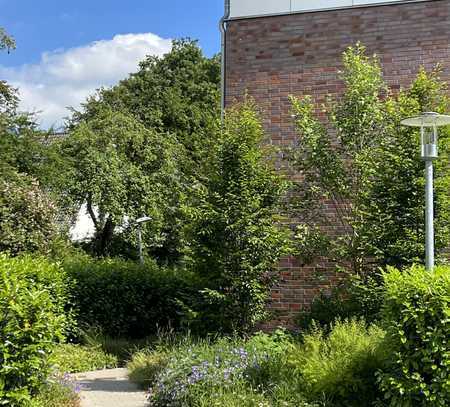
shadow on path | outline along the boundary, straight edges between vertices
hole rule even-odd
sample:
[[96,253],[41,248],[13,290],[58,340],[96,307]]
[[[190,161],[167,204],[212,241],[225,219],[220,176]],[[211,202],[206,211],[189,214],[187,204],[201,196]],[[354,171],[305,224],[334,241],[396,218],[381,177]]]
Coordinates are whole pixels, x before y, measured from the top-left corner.
[[81,407],[144,407],[147,405],[145,392],[141,390],[133,383],[128,380],[126,369],[113,369],[100,371],[83,373],[72,375],[81,388]]

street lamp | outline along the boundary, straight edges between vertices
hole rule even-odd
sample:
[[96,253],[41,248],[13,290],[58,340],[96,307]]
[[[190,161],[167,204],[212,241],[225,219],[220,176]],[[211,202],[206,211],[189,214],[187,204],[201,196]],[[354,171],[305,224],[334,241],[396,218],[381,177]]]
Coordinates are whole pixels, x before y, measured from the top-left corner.
[[425,262],[427,271],[432,271],[434,267],[434,216],[433,181],[433,161],[438,158],[438,128],[443,126],[450,125],[450,116],[440,114],[433,112],[426,112],[421,115],[405,119],[400,124],[411,127],[417,127],[421,129],[421,157],[425,162],[425,201],[426,205],[425,210],[425,248],[426,258]]
[[144,263],[143,253],[142,246],[142,224],[143,224],[153,219],[149,218],[151,217],[145,216],[144,217],[138,218],[135,222],[138,226],[137,235],[138,233],[138,245],[139,261],[142,266]]

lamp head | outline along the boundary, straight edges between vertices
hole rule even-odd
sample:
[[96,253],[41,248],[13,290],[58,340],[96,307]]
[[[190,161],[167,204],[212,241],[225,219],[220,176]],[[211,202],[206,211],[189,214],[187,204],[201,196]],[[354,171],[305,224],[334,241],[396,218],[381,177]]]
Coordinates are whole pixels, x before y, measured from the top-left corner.
[[435,112],[426,112],[418,116],[405,119],[401,121],[402,126],[417,127],[421,129],[421,153],[422,159],[427,161],[438,159],[438,127],[450,125],[450,116],[446,115],[442,115]]
[[418,116],[408,118],[401,121],[401,125],[412,127],[429,127],[427,128],[440,127],[450,125],[450,115],[442,115],[438,113],[434,112],[425,112]]
[[153,219],[147,216],[145,216],[137,219],[136,219],[135,223],[140,224],[147,222]]

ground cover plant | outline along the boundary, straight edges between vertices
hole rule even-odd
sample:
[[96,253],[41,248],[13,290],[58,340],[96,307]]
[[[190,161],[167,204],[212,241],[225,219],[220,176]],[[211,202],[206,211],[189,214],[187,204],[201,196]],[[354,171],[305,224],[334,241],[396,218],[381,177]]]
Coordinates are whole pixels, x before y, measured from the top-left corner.
[[31,407],[80,407],[80,400],[79,393],[81,389],[68,374],[53,373],[46,381],[40,389],[39,393],[34,397],[29,405]]
[[354,321],[335,323],[329,336],[323,331],[317,330],[299,340],[282,331],[278,331],[271,335],[260,333],[246,340],[242,339],[194,340],[188,338],[166,346],[162,345],[137,354],[128,365],[131,379],[149,387],[149,400],[152,406],[328,406],[349,406],[370,405],[382,396],[376,384],[376,373],[383,365],[385,356],[382,349],[384,332],[377,327],[366,328],[364,321]]

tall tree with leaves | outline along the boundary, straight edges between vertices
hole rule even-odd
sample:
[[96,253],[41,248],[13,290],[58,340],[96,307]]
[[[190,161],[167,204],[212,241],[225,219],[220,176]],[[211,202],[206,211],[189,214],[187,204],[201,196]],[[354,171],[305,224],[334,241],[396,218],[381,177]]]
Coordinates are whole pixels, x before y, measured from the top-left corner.
[[61,142],[60,148],[63,156],[70,161],[69,169],[63,178],[61,188],[67,192],[67,197],[79,206],[86,204],[87,211],[95,227],[94,252],[99,255],[109,255],[115,231],[123,228],[137,218],[147,214],[152,217],[151,226],[153,241],[147,243],[154,248],[158,247],[163,239],[165,219],[170,218],[172,208],[177,206],[180,198],[176,145],[169,135],[159,133],[146,128],[132,116],[122,113],[114,112],[106,107],[91,118],[78,124],[66,139]]
[[[98,149],[89,143],[89,137],[97,138],[101,132],[103,138],[111,137],[111,144],[115,137],[111,131],[103,132],[99,126],[104,120],[105,110],[111,116],[125,117],[128,124],[132,121],[143,135],[153,134],[152,148],[167,149],[168,156],[175,154],[172,164],[176,166],[178,181],[175,187],[172,182],[164,182],[143,191],[133,189],[129,190],[128,199],[123,199],[123,191],[115,189],[115,180],[110,179],[111,173],[107,175],[104,182],[97,177],[98,185],[103,184],[109,200],[120,203],[120,216],[134,216],[138,212],[151,212],[148,207],[151,200],[160,201],[162,196],[167,197],[163,216],[154,214],[155,219],[147,225],[144,237],[148,246],[153,248],[152,253],[162,260],[175,261],[180,259],[184,250],[183,238],[181,234],[183,220],[182,207],[191,205],[188,190],[198,181],[206,178],[209,153],[213,145],[220,107],[219,97],[220,67],[218,58],[206,58],[195,41],[181,40],[173,43],[172,51],[161,57],[149,56],[140,65],[140,70],[110,89],[103,89],[86,101],[81,112],[74,112],[69,124],[70,131],[78,135],[85,132],[85,149]],[[76,166],[73,171],[82,178],[95,171],[94,161],[100,168],[106,165],[112,157],[102,153],[94,160],[75,160]],[[71,190],[76,201],[81,205],[82,197],[89,198],[88,190],[83,182],[84,194],[79,191]],[[91,202],[93,214],[97,206],[101,212],[112,213],[111,208],[105,210],[102,198]],[[111,225],[112,219],[110,223],[98,222],[97,236],[103,235],[111,243],[112,234],[100,232],[107,225]],[[117,157],[117,167],[124,160],[122,169],[127,168],[134,158],[121,155]],[[138,166],[143,166],[139,173],[145,177],[145,157],[141,157]],[[113,222],[117,227],[120,223],[118,217]],[[144,141],[143,146],[148,149],[148,144]],[[125,185],[120,181],[121,188]]]
[[215,330],[246,332],[266,315],[266,305],[277,261],[287,251],[287,235],[282,227],[279,212],[281,200],[287,184],[282,175],[276,171],[270,147],[264,144],[264,132],[259,118],[252,103],[247,103],[234,107],[227,112],[223,129],[216,134],[216,144],[212,158],[212,170],[207,183],[197,191],[198,204],[189,211],[193,221],[190,226],[191,256],[193,267],[205,280],[208,288],[203,291],[205,298],[216,310],[208,315],[216,315],[216,320],[210,322]]
[[204,56],[196,41],[186,40],[174,40],[170,52],[163,56],[149,56],[140,63],[139,70],[110,89],[102,89],[83,105],[83,111],[74,113],[71,121],[72,125],[93,116],[106,105],[112,110],[124,112],[136,118],[147,128],[160,132],[173,134],[186,151],[185,168],[197,173],[209,149],[214,142],[212,136],[217,117],[220,113],[220,62],[218,57],[208,58]]
[[[297,146],[289,152],[290,161],[303,178],[303,182],[296,184],[294,214],[300,222],[296,235],[299,255],[306,253],[310,259],[318,255],[330,257],[357,272],[362,272],[373,265],[384,264],[403,266],[422,260],[424,256],[424,209],[423,192],[424,178],[423,165],[419,156],[419,141],[417,131],[401,127],[400,119],[429,110],[443,112],[448,109],[448,99],[436,72],[428,73],[422,70],[409,89],[393,94],[383,80],[381,68],[376,57],[368,57],[363,46],[359,44],[344,53],[342,78],[346,87],[342,97],[328,102],[323,108],[328,116],[328,124],[324,124],[315,116],[316,106],[310,97],[291,99],[299,138]],[[448,244],[450,235],[450,209],[448,205],[450,174],[448,170],[448,131],[442,131],[440,145],[441,154],[437,165],[436,182],[436,217],[437,247],[442,249]]]

